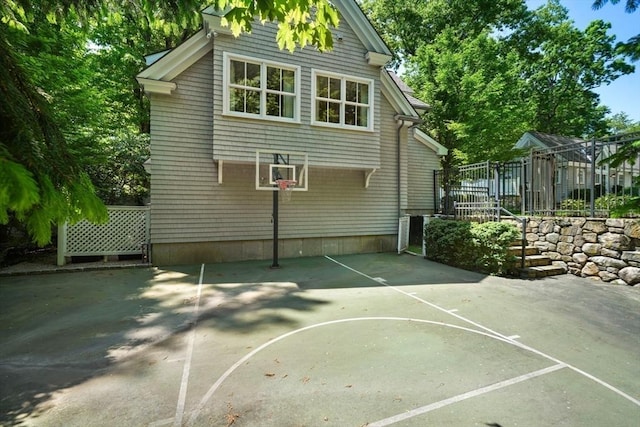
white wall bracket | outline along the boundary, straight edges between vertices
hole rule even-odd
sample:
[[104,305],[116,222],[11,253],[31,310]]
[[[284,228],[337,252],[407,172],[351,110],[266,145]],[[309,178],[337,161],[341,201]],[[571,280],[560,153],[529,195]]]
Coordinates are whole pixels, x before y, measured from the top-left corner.
[[370,179],[373,174],[378,170],[376,169],[370,169],[372,170],[365,171],[365,188],[369,188]]
[[224,164],[223,160],[219,160],[218,163],[218,184],[222,184],[223,182],[223,164]]

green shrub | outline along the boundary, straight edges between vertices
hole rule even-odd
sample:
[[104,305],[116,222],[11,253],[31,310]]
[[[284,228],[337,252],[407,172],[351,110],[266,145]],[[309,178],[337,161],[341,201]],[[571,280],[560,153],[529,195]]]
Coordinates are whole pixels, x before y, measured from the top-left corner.
[[508,246],[520,237],[520,233],[517,228],[510,224],[493,222],[477,224],[468,222],[436,219],[425,225],[425,242],[427,258],[434,261],[474,271],[490,274],[503,274],[508,268],[512,261],[508,253]]
[[611,217],[617,217],[632,216],[640,214],[640,198],[636,196],[608,194],[595,200],[595,205],[596,209],[611,210]]
[[445,264],[466,268],[470,267],[468,263],[473,253],[471,228],[471,223],[458,221],[435,219],[425,225],[425,242],[427,258],[431,260]]
[[560,209],[562,210],[575,211],[579,211],[587,209],[587,204],[585,200],[579,199],[566,199],[561,201],[560,205]]
[[512,243],[521,237],[521,233],[514,225],[498,222],[487,222],[489,223],[473,224],[471,229],[477,250],[475,254],[474,261],[475,267],[483,272],[491,274],[503,274],[509,267],[512,263],[515,257],[508,255],[508,249]]

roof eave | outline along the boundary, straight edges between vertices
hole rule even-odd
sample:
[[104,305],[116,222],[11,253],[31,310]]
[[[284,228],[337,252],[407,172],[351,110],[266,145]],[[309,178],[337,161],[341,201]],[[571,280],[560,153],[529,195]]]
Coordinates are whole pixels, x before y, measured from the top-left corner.
[[381,88],[383,94],[391,104],[397,113],[408,116],[411,116],[419,118],[419,115],[415,109],[410,103],[385,69],[381,69]]
[[370,22],[364,13],[358,5],[356,1],[350,0],[344,1],[335,1],[334,3],[340,12],[347,20],[354,32],[358,38],[368,51],[368,56],[373,53],[389,57],[382,65],[386,64],[392,57],[392,53],[386,44]]
[[138,77],[136,79],[143,88],[145,92],[149,94],[152,93],[164,95],[171,95],[172,93],[177,87],[176,83]]
[[211,32],[218,34],[232,35],[232,31],[228,25],[222,25],[222,20],[224,16],[231,8],[226,9],[221,11],[216,10],[213,6],[209,6],[202,11],[203,26],[208,35]]
[[364,55],[369,65],[382,67],[386,65],[393,57],[390,55],[369,51]]
[[143,79],[165,81],[171,81],[205,55],[212,49],[212,44],[206,31],[203,29],[163,56],[150,66],[146,68],[137,75],[137,78]]
[[436,141],[431,137],[427,134],[419,129],[415,129],[415,133],[414,133],[416,140],[420,142],[426,146],[430,148],[439,156],[446,156],[448,153],[448,149]]

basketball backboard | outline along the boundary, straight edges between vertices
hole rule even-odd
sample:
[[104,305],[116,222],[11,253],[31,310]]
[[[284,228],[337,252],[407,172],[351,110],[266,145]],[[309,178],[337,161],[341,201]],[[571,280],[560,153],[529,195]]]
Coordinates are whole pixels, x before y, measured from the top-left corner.
[[260,150],[256,152],[256,173],[255,177],[257,190],[279,191],[277,180],[285,180],[296,181],[296,184],[292,191],[308,191],[308,157],[306,153],[296,152],[283,152],[264,150]]

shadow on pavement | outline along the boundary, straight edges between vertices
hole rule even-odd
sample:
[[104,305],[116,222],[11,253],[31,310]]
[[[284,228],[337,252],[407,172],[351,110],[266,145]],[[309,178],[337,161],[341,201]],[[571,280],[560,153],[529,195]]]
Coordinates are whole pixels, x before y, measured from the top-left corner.
[[[216,328],[247,331],[270,324],[292,324],[292,320],[276,310],[285,307],[290,310],[311,310],[323,302],[303,297],[297,284],[285,282],[267,282],[211,284],[204,281],[197,320],[194,315],[199,275],[199,265],[162,270],[152,268],[6,277],[0,285],[0,383],[0,425],[13,426],[26,425],[27,420],[51,408],[56,393],[104,374],[107,369],[134,357],[144,357],[143,350],[151,346],[172,347],[179,351],[184,344],[179,338],[199,320],[212,319]],[[239,312],[258,311],[262,308],[270,308],[267,315],[251,318],[242,317]]]

